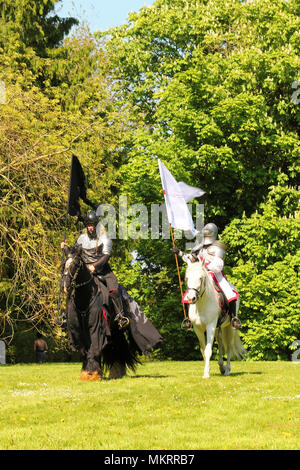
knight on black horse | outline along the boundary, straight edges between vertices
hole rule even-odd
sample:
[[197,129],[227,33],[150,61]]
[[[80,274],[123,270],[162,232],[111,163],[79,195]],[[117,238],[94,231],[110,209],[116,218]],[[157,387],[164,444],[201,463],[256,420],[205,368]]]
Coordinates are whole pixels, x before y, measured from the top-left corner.
[[144,314],[139,306],[119,284],[108,262],[111,254],[112,243],[98,217],[95,211],[89,211],[85,219],[86,232],[79,236],[73,247],[69,247],[65,242],[61,242],[61,247],[67,258],[64,267],[62,278],[65,292],[67,292],[67,325],[69,340],[73,349],[80,351],[83,357],[82,379],[95,380],[101,378],[104,367],[110,368],[110,377],[119,377],[125,375],[127,366],[134,370],[137,363],[139,354],[149,352],[162,341],[161,336]]
[[[115,311],[114,321],[118,322],[120,328],[125,328],[129,323],[129,318],[124,315],[123,307],[119,291],[118,281],[111,268],[108,262],[111,255],[112,241],[108,236],[104,228],[99,222],[99,218],[94,211],[89,211],[84,221],[86,228],[86,233],[81,234],[77,240],[76,244],[82,246],[82,257],[90,272],[95,276],[95,281],[100,280],[105,282]],[[61,246],[67,256],[68,253],[68,247],[64,241]]]

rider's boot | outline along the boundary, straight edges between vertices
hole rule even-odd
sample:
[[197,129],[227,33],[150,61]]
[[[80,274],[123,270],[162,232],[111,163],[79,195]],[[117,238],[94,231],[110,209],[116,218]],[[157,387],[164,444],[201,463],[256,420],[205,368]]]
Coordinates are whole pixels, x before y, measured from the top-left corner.
[[237,317],[236,312],[236,300],[232,300],[234,301],[229,302],[229,308],[228,312],[230,316],[231,320],[231,325],[234,329],[238,329],[241,328],[242,325],[240,319]]
[[122,329],[126,328],[129,324],[130,321],[128,317],[124,315],[123,307],[121,299],[119,294],[118,291],[114,291],[112,292],[111,293],[111,299],[113,303],[115,309],[116,315],[114,319],[118,324],[119,328]]

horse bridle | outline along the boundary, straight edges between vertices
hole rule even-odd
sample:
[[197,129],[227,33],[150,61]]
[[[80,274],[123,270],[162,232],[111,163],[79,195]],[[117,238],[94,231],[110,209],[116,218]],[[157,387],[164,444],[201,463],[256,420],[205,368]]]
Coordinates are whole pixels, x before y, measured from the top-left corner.
[[67,268],[67,272],[69,275],[71,279],[70,285],[70,289],[75,289],[79,287],[81,287],[90,283],[93,278],[92,274],[90,272],[90,277],[88,280],[78,284],[76,284],[76,279],[83,264],[83,260],[82,262],[81,258],[78,266],[73,275],[71,273],[69,267],[70,269],[70,264]]
[[199,289],[191,287],[189,288],[188,286],[188,291],[190,290],[194,290],[196,293],[196,297],[195,301],[192,301],[189,303],[193,304],[197,302],[200,296],[201,299],[205,291],[206,278],[204,278],[204,286],[202,292],[201,291],[202,284],[203,280],[203,278],[201,278],[201,284]]

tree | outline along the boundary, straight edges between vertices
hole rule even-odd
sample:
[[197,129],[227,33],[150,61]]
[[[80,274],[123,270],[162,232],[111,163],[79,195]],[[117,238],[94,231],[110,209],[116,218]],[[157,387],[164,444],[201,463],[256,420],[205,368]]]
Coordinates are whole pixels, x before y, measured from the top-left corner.
[[55,5],[62,0],[20,0],[16,2],[12,0],[0,0],[0,6],[1,19],[0,24],[0,42],[1,46],[10,50],[20,50],[20,55],[24,55],[24,51],[29,47],[39,57],[47,58],[54,48],[62,45],[62,41],[69,32],[73,26],[80,22],[74,18],[61,18],[54,13]]
[[286,177],[282,175],[281,184],[271,187],[266,202],[262,203],[257,211],[248,218],[233,219],[231,223],[222,233],[222,239],[228,243],[229,249],[229,264],[234,267],[229,270],[229,275],[233,278],[241,297],[241,314],[247,332],[243,335],[245,342],[248,347],[253,358],[272,360],[279,358],[284,359],[290,359],[292,348],[292,343],[300,337],[300,325],[298,311],[298,305],[300,300],[299,289],[299,268],[300,256],[299,233],[300,226],[299,217],[299,193],[297,188],[287,187],[283,184]]
[[[185,178],[186,182],[198,181],[207,192],[206,209],[207,218],[213,217],[223,227],[233,216],[248,214],[264,199],[271,184],[276,184],[279,171],[283,170],[294,184],[299,167],[295,158],[299,151],[299,113],[291,100],[293,83],[299,71],[299,49],[297,38],[299,23],[299,6],[297,2],[242,2],[235,0],[210,2],[178,0],[174,2],[157,1],[152,8],[144,8],[130,16],[128,24],[111,31],[106,47],[113,67],[118,95],[123,102],[132,102],[136,115],[143,115],[145,126],[136,132],[132,149],[124,163],[124,173],[132,175],[129,181],[125,176],[124,185],[140,184],[136,173],[144,166],[144,179],[148,182],[156,169],[156,156],[165,160],[178,178]],[[148,188],[147,183],[145,192],[135,191],[142,198],[147,200]]]
[[[10,43],[0,58],[5,65],[0,74],[6,88],[5,102],[0,105],[1,120],[0,129],[0,186],[2,198],[0,204],[1,245],[0,256],[0,307],[1,311],[0,324],[1,336],[11,341],[15,331],[25,325],[26,329],[43,328],[56,335],[63,336],[62,330],[53,327],[56,316],[61,257],[60,246],[64,233],[71,156],[74,152],[79,157],[88,177],[88,196],[96,203],[103,202],[116,186],[117,171],[113,170],[118,157],[117,148],[120,136],[126,131],[118,114],[112,108],[108,92],[109,82],[102,71],[106,59],[100,44],[86,29],[79,28],[74,36],[58,47],[59,55],[49,52],[48,58],[40,62],[38,73],[34,72],[34,56],[24,46],[23,57],[29,63],[19,63],[23,73],[9,58]],[[74,221],[69,220],[67,235],[69,243],[73,242],[76,235]],[[83,204],[82,211],[89,209]],[[10,40],[15,40],[12,33]]]

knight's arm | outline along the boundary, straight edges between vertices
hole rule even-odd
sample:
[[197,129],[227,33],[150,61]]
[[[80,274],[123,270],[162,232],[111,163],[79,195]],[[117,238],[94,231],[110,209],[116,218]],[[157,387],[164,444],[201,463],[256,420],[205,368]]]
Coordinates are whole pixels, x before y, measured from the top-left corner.
[[64,242],[61,243],[61,248],[66,257],[67,257],[70,251],[70,247]]
[[102,241],[103,243],[102,254],[97,261],[93,263],[93,265],[96,269],[102,266],[107,263],[109,259],[111,254],[112,244],[112,240],[106,236],[104,236]]
[[207,248],[207,249],[205,257],[206,266],[209,271],[211,271],[216,274],[220,273],[223,270],[224,266],[224,259],[226,251],[225,250],[226,246],[223,242],[217,241],[213,243]]
[[189,263],[187,264],[197,261],[197,257],[193,254],[187,254],[180,250],[175,246],[173,248],[173,252],[182,258],[184,262]]
[[224,266],[224,260],[217,256],[214,256],[212,261],[208,264],[206,266],[207,270],[211,271],[216,274],[220,273],[223,270]]
[[104,255],[102,255],[97,261],[93,263],[93,265],[96,269],[102,266],[106,263],[107,263],[107,262],[110,257],[110,255],[106,254]]

